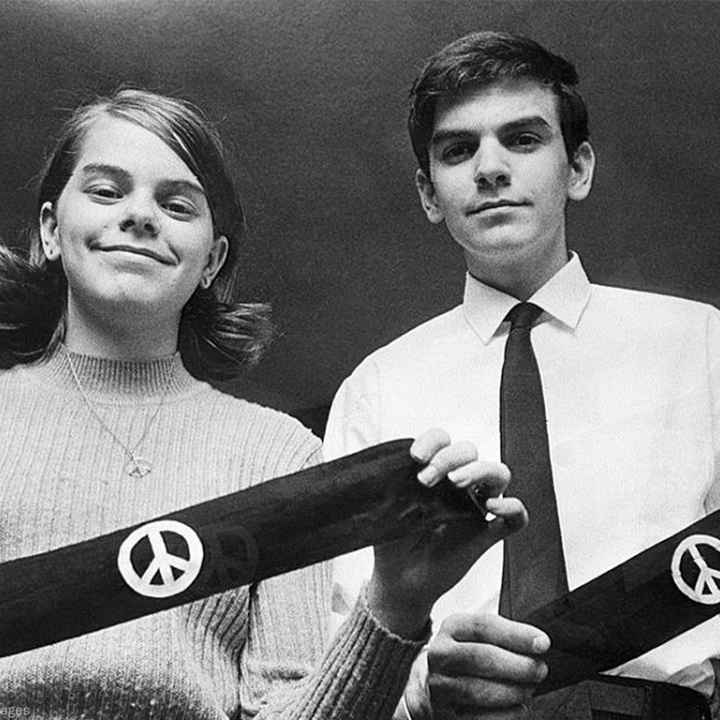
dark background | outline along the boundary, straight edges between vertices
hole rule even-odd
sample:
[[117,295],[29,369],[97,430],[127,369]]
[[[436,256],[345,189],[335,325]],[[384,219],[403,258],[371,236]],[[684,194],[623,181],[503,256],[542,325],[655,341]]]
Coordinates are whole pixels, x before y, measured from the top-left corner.
[[116,2],[4,0],[0,4],[0,236],[11,243],[34,213],[33,178],[65,112],[82,100],[129,82],[196,101],[218,122],[236,157],[238,182],[249,215],[251,234],[245,249],[247,298],[272,301],[280,336],[258,368],[231,390],[297,414],[318,429],[337,385],[366,354],[412,326],[460,302],[463,283],[463,259],[443,229],[428,225],[417,203],[412,178],[415,165],[404,128],[407,91],[424,58],[455,37],[477,29],[502,29],[530,35],[576,63],[590,111],[591,135],[600,160],[591,199],[570,209],[568,237],[594,281],[666,292],[720,304],[719,184],[720,152],[720,2],[608,2],[388,0],[123,0]]

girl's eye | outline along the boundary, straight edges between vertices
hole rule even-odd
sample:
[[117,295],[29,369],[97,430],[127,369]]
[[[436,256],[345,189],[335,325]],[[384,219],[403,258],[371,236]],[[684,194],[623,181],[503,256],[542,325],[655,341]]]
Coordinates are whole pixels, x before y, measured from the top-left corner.
[[182,199],[172,198],[163,202],[163,206],[170,214],[180,217],[189,217],[195,215],[195,209],[191,202]]
[[114,200],[119,199],[122,195],[121,191],[117,188],[115,186],[103,184],[104,185],[93,185],[86,189],[86,193],[92,197],[101,200]]

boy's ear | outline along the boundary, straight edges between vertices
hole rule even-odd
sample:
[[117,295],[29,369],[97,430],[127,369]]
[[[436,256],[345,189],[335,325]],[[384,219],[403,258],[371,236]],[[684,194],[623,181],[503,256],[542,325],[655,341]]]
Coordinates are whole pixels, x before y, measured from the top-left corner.
[[444,215],[441,209],[438,205],[433,184],[431,180],[426,175],[422,169],[417,169],[415,177],[415,183],[420,199],[421,205],[428,219],[431,223],[438,224],[444,220]]
[[40,237],[43,250],[45,256],[48,261],[53,261],[59,259],[61,252],[57,220],[54,208],[52,203],[45,201],[41,207],[39,221]]
[[585,199],[590,192],[592,185],[596,160],[594,151],[591,145],[588,141],[584,141],[577,149],[570,165],[570,174],[568,184],[568,198],[577,201]]

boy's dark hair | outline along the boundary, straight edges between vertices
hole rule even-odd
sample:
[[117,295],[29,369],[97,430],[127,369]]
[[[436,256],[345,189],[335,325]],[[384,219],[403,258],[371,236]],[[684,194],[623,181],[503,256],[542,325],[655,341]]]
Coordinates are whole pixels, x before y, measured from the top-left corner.
[[408,128],[414,152],[422,171],[430,178],[428,147],[434,130],[435,112],[438,99],[458,96],[469,88],[480,87],[508,79],[526,79],[535,80],[550,87],[557,97],[561,129],[568,158],[572,161],[580,144],[589,138],[587,109],[584,101],[577,89],[578,75],[573,65],[563,58],[550,52],[536,42],[528,38],[504,32],[486,31],[469,34],[456,40],[443,48],[428,60],[410,90],[411,106],[408,121]]

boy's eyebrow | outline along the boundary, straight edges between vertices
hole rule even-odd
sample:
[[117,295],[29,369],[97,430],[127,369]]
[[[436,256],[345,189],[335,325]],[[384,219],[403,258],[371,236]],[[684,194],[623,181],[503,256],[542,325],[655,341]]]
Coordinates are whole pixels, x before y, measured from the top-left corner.
[[[511,132],[519,129],[531,127],[536,127],[543,130],[552,130],[552,127],[546,119],[539,115],[533,115],[516,119],[503,124],[500,128],[500,132]],[[447,141],[475,136],[475,132],[472,129],[459,127],[457,128],[440,129],[434,132],[430,140],[430,145],[436,145]]]
[[[123,168],[113,165],[101,163],[90,163],[85,165],[81,168],[81,172],[88,175],[95,174],[105,174],[124,182],[129,183],[132,178],[130,173]],[[205,191],[200,185],[192,181],[184,179],[168,179],[162,181],[161,185],[167,190],[173,192],[194,192],[199,194],[205,196]]]
[[471,130],[461,129],[448,129],[446,130],[440,130],[433,133],[430,140],[430,145],[436,145],[447,141],[471,137],[475,134]]
[[523,128],[532,127],[538,127],[541,129],[552,130],[552,127],[548,121],[541,116],[536,115],[522,118],[512,121],[502,126],[502,131],[511,131]]

